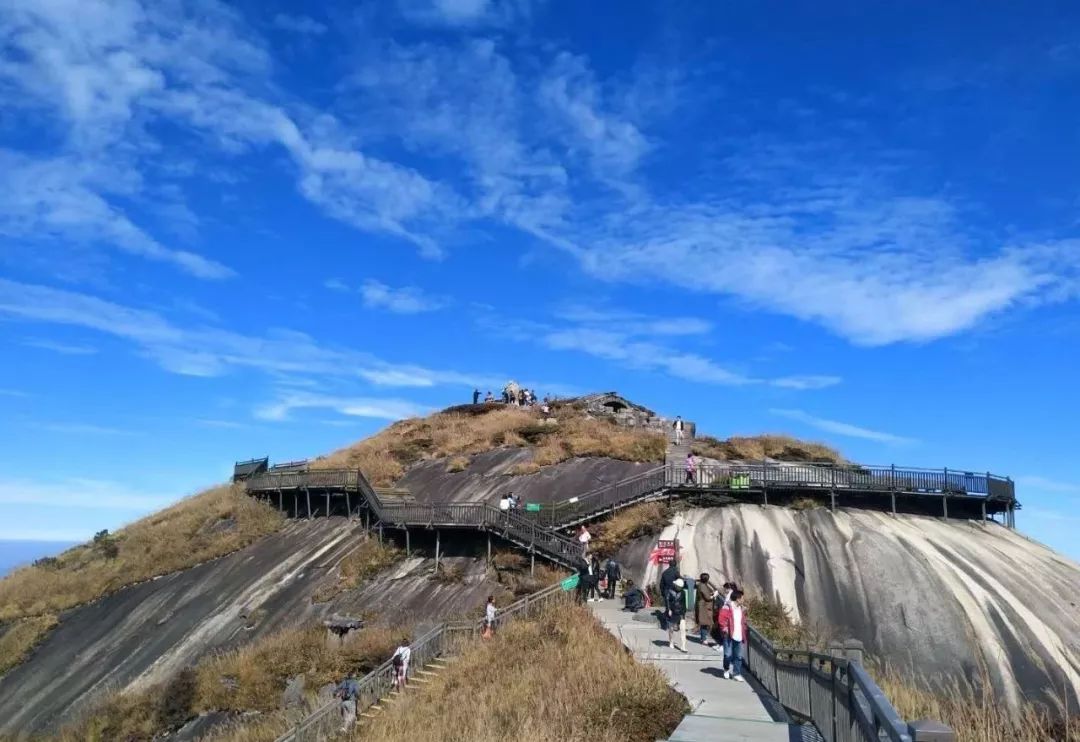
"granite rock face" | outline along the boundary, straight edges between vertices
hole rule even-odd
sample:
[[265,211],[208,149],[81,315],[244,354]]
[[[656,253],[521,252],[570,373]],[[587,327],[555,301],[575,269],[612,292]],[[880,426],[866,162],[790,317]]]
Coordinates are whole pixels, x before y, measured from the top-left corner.
[[465,611],[480,614],[486,595],[493,591],[482,561],[470,557],[480,546],[469,543],[466,556],[446,554],[464,576],[460,584],[443,584],[430,579],[431,561],[418,556],[391,567],[356,591],[345,593],[330,603],[314,604],[311,597],[325,579],[334,579],[333,568],[360,542],[362,528],[354,521],[335,517],[296,522],[238,552],[183,571],[132,586],[64,614],[59,625],[26,661],[0,678],[0,733],[35,733],[53,730],[74,718],[103,693],[115,689],[137,690],[162,682],[209,653],[240,646],[263,635],[294,625],[319,622],[335,612],[367,610],[422,626]]
[[[924,678],[980,678],[984,668],[999,697],[1014,704],[1024,695],[1049,699],[1068,687],[1072,709],[1080,695],[1080,565],[1046,547],[1000,525],[863,511],[795,511],[778,507],[739,505],[683,511],[657,538],[679,538],[684,574],[707,572],[720,584],[728,579],[779,599],[799,620],[831,629],[841,638],[861,639],[870,653],[895,665],[915,666]],[[648,553],[656,538],[633,543],[624,553],[627,565],[646,583],[657,580],[657,566],[648,563]]]

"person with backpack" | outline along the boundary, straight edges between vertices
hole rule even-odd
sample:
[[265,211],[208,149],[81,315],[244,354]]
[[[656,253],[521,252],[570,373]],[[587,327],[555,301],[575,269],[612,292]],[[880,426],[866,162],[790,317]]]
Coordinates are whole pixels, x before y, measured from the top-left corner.
[[[658,587],[659,597],[660,602],[666,600],[667,593],[671,588],[676,580],[680,577],[679,570],[674,559],[672,559],[665,570],[661,574]],[[668,629],[666,612],[661,612],[661,629]]]
[[339,684],[334,694],[339,700],[339,707],[342,720],[341,732],[346,733],[351,731],[356,721],[357,709],[356,705],[359,689],[353,674],[349,673]]
[[669,647],[675,649],[674,636],[677,631],[680,639],[679,651],[687,653],[686,642],[685,622],[686,606],[686,597],[684,593],[684,581],[678,577],[664,596],[667,622],[667,628]]
[[724,637],[725,670],[724,677],[728,679],[733,679],[739,682],[745,682],[742,673],[743,646],[748,636],[748,629],[746,612],[742,602],[743,593],[737,589],[732,592],[729,602],[720,610],[719,621]]
[[411,648],[406,644],[402,644],[396,649],[392,658],[392,665],[394,669],[394,676],[393,687],[400,691],[404,690],[407,683],[407,674],[409,661],[411,657]]

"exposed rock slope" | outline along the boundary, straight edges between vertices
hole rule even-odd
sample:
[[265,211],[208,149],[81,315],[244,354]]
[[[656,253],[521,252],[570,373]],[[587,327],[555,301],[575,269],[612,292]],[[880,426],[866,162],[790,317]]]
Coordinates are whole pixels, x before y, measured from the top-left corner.
[[[873,654],[894,664],[914,664],[922,675],[979,677],[984,666],[998,694],[1013,703],[1023,694],[1038,698],[1047,689],[1071,688],[1073,709],[1080,689],[1080,565],[1023,536],[998,525],[861,511],[795,511],[783,508],[743,505],[709,509],[693,509],[680,513],[659,538],[680,538],[683,573],[708,572],[716,578],[729,578],[777,597],[803,621],[834,628],[841,636],[862,639]],[[657,567],[645,564],[650,539],[628,548],[628,556],[646,580],[656,580]]]

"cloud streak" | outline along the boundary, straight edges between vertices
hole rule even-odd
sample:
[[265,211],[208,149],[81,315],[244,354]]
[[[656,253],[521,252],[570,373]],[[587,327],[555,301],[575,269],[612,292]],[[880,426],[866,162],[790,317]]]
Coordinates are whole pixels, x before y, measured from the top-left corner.
[[821,431],[847,437],[861,439],[891,445],[911,445],[918,442],[914,439],[866,428],[849,423],[814,416],[804,411],[796,409],[770,409],[770,414],[786,418],[806,425]]

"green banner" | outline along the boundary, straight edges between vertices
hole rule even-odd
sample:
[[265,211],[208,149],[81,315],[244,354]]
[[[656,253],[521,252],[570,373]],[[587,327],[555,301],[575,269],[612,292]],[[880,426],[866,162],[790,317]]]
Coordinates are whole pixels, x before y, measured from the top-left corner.
[[536,512],[541,510],[541,505],[538,503],[526,503],[526,511],[532,512]]
[[580,574],[575,574],[562,580],[560,584],[563,591],[568,591],[576,589],[578,586],[580,578]]

